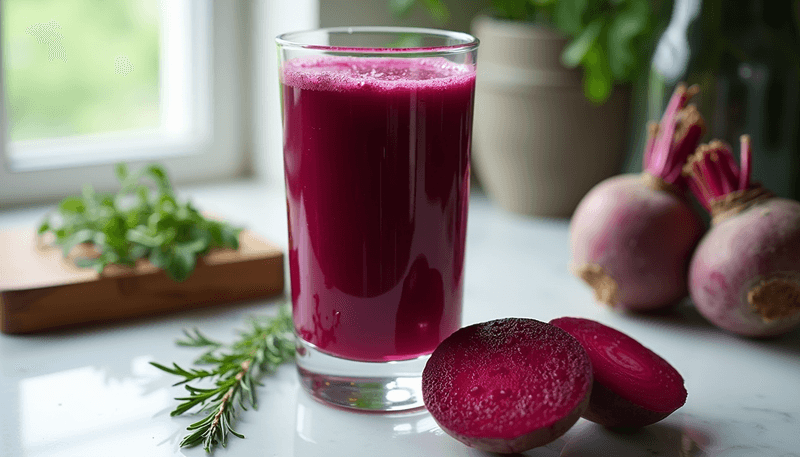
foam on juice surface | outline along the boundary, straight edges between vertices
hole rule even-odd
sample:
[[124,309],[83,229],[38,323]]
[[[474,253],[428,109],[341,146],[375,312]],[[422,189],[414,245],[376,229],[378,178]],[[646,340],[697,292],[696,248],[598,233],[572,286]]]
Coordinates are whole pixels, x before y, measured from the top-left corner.
[[297,58],[285,62],[282,71],[282,84],[308,90],[335,91],[369,90],[382,91],[409,89],[431,89],[451,87],[472,82],[475,77],[474,67],[467,65],[457,64],[440,57],[420,58],[377,58],[322,56],[323,57]]

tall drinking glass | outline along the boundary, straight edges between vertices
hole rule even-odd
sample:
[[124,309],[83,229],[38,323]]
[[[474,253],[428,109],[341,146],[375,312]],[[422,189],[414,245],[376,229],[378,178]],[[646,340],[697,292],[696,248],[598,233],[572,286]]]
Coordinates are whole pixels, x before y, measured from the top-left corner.
[[478,39],[466,34],[428,29],[385,27],[349,27],[283,34],[277,38],[279,52],[289,237],[289,259],[294,326],[298,337],[298,368],[303,387],[319,400],[343,407],[368,410],[392,411],[422,407],[420,376],[429,355],[441,341],[460,327],[470,168],[469,162]]

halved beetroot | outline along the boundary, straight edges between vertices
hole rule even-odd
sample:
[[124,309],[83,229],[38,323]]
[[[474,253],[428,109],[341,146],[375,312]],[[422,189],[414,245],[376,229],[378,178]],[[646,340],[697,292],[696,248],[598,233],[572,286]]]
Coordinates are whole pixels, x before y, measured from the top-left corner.
[[559,328],[533,319],[509,318],[472,325],[458,330],[438,346],[427,363],[422,376],[423,400],[433,417],[445,432],[467,445],[486,451],[504,453],[520,452],[549,443],[563,434],[576,422],[587,407],[592,385],[592,370],[588,355],[577,340]]
[[552,320],[552,324],[565,330],[580,341],[591,359],[594,372],[594,382],[589,407],[583,415],[586,419],[608,427],[641,427],[660,421],[685,404],[687,394],[682,376],[668,362],[632,338],[619,331],[589,319],[565,317]]

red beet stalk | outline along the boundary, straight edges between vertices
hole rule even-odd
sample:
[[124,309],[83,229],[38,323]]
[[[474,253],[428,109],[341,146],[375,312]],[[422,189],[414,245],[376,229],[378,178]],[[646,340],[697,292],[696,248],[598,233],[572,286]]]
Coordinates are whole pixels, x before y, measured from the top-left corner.
[[694,151],[703,133],[704,125],[700,114],[693,105],[688,105],[689,100],[700,91],[697,86],[686,87],[682,85],[675,90],[665,111],[660,124],[652,123],[648,125],[649,135],[644,157],[644,171],[652,176],[657,177],[670,184],[683,189],[685,185],[682,175],[682,168],[687,159]]
[[703,145],[698,148],[696,154],[690,157],[684,169],[686,175],[693,177],[688,182],[690,190],[707,210],[712,211],[712,202],[717,201],[734,192],[750,189],[750,168],[752,152],[749,137],[744,135],[740,138],[741,146],[740,158],[741,162],[741,169],[737,167],[730,146],[718,140],[713,141],[707,145]]

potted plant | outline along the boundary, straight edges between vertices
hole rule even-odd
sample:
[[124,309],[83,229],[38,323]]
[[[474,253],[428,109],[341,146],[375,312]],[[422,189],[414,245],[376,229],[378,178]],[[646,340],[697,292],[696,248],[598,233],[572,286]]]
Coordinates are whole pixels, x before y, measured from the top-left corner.
[[[472,32],[481,40],[473,140],[473,166],[487,194],[504,208],[518,213],[552,217],[568,217],[584,194],[596,183],[620,171],[628,139],[628,119],[631,112],[632,86],[640,78],[646,78],[656,40],[668,22],[672,4],[665,0],[492,0],[488,14],[477,16],[472,22]],[[440,0],[423,0],[433,17],[446,18],[448,6]],[[417,0],[391,0],[390,5],[397,14],[407,13]]]

